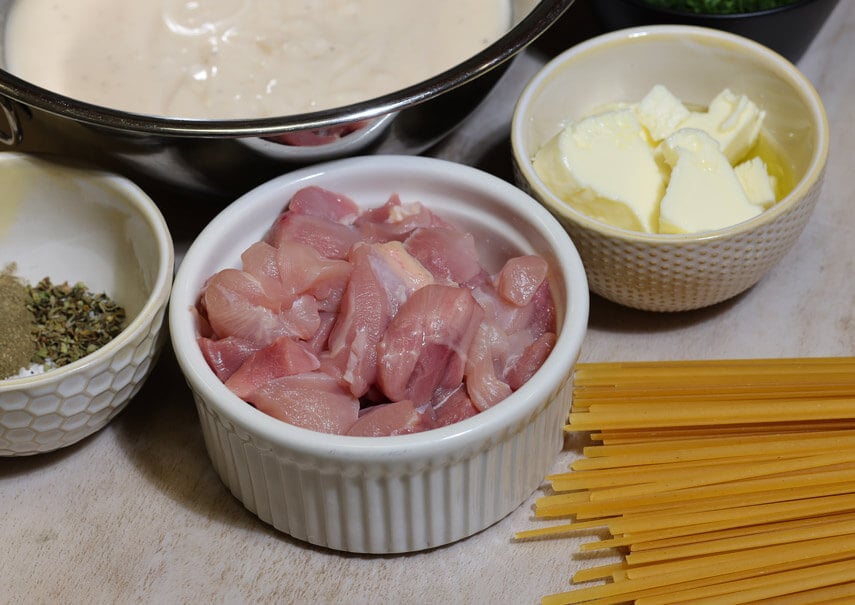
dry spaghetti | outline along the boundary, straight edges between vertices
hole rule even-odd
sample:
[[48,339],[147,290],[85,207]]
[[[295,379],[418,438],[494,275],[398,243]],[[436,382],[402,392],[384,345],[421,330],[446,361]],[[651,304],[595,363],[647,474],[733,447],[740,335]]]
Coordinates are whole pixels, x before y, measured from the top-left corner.
[[536,500],[536,517],[563,521],[517,533],[517,539],[551,538],[600,527],[608,531],[580,548],[586,553],[621,554],[621,561],[583,569],[573,576],[576,589],[543,597],[544,605],[634,603],[652,605],[675,603],[789,603],[797,605],[848,601],[855,596],[855,358],[780,359],[578,364],[575,376],[573,407],[566,430],[587,432],[590,442],[568,472],[548,477],[552,493]]

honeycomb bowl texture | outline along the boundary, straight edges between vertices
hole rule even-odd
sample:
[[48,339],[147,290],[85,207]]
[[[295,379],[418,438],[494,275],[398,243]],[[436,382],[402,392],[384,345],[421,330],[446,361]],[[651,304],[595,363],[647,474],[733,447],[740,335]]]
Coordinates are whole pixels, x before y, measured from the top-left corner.
[[0,380],[0,456],[16,456],[36,454],[68,446],[98,431],[123,409],[145,382],[165,337],[162,331],[171,284],[174,256],[172,240],[164,220],[154,203],[133,183],[113,175],[12,153],[0,155],[0,188],[4,193],[0,215],[0,264],[33,285],[46,276],[55,284],[83,282],[90,291],[106,293],[126,310],[127,318],[123,331],[108,344],[73,363],[29,376],[12,377]]
[[[515,110],[511,134],[516,182],[552,212],[567,230],[581,255],[592,291],[616,303],[648,311],[684,311],[709,306],[734,297],[753,286],[784,257],[798,239],[819,199],[829,148],[828,124],[822,101],[808,79],[791,62],[756,42],[722,31],[691,26],[663,25],[621,30],[596,37],[567,50],[545,65],[524,88]],[[663,84],[685,103],[702,106],[726,88],[749,97],[766,112],[763,136],[791,177],[790,191],[771,208],[749,220],[722,229],[694,234],[650,234],[617,228],[583,214],[552,192],[533,170],[532,159],[538,150],[569,122],[615,102],[638,102],[655,84]]]

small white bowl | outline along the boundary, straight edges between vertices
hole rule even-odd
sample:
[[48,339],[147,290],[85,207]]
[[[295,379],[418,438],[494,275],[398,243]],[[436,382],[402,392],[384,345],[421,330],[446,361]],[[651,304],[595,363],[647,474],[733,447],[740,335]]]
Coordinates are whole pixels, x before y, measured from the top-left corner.
[[[580,350],[588,319],[588,290],[582,264],[570,239],[555,219],[530,197],[503,180],[473,168],[436,159],[405,156],[372,156],[341,160],[286,174],[242,196],[212,221],[189,248],[174,281],[169,320],[174,351],[196,401],[207,448],[217,472],[234,495],[259,518],[295,538],[332,549],[363,553],[394,553],[426,549],[456,541],[484,529],[514,510],[537,488],[563,444],[562,433],[570,403],[569,379]],[[231,393],[209,367],[199,350],[194,306],[207,279],[222,268],[239,266],[241,252],[262,237],[294,192],[313,184],[350,196],[362,207],[380,206],[395,191],[406,201],[418,201],[475,235],[487,263],[522,253],[540,253],[550,264],[550,277],[558,315],[558,337],[553,351],[535,375],[509,398],[471,418],[446,427],[415,434],[386,437],[360,437],[323,434],[284,423],[261,412]]]
[[[511,134],[516,182],[549,209],[565,226],[582,256],[592,291],[614,302],[648,311],[681,311],[704,307],[729,299],[754,285],[787,253],[799,237],[820,196],[829,146],[828,124],[822,101],[807,77],[786,59],[752,40],[714,29],[677,25],[640,27],[603,34],[566,50],[543,67],[523,89],[513,117]],[[531,162],[537,151],[567,124],[599,108],[620,102],[638,102],[655,84],[662,84],[689,106],[704,106],[725,88],[746,95],[766,111],[764,134],[792,175],[792,189],[771,208],[749,220],[722,229],[694,234],[650,234],[618,228],[587,216],[559,198],[536,173]]]
[[0,267],[15,263],[15,274],[33,285],[46,276],[55,284],[83,282],[92,292],[104,292],[126,309],[126,327],[113,340],[80,360],[36,375],[0,380],[0,456],[18,456],[50,451],[72,444],[101,429],[124,408],[146,380],[165,336],[161,333],[170,292],[174,261],[172,240],[164,219],[152,200],[138,187],[122,177],[15,153],[0,153]]

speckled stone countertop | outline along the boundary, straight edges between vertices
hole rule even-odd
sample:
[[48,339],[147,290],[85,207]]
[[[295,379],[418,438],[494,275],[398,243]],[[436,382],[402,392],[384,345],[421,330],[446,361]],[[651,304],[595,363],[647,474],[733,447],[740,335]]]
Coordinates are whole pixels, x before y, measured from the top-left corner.
[[[531,506],[537,494],[501,522],[464,541],[431,551],[402,556],[352,556],[312,547],[281,534],[261,522],[227,492],[208,461],[192,400],[168,348],[143,390],[107,428],[76,445],[57,452],[33,457],[0,459],[0,603],[445,603],[536,603],[544,595],[567,590],[572,571],[581,565],[576,538],[514,544],[513,532],[534,526]],[[826,105],[832,135],[827,177],[819,205],[794,249],[755,287],[735,299],[708,309],[682,314],[652,314],[625,309],[595,297],[591,301],[590,327],[582,350],[582,361],[855,355],[855,177],[851,168],[855,152],[855,2],[841,2],[799,65],[817,87]],[[429,154],[477,166],[510,179],[509,123],[515,99],[527,79],[543,62],[568,46],[598,32],[585,2],[577,2],[549,33],[516,60],[497,87],[466,124]],[[185,209],[164,213],[175,225],[178,253],[207,218]],[[576,454],[570,442],[553,467],[562,471]]]

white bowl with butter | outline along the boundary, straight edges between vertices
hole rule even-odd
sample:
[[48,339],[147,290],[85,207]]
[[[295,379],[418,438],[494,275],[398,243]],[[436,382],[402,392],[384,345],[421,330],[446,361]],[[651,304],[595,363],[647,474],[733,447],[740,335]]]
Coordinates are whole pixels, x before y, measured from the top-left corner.
[[[544,204],[565,226],[583,258],[592,291],[622,305],[652,311],[679,311],[705,307],[731,298],[754,285],[795,243],[811,214],[820,192],[830,140],[823,102],[809,81],[793,64],[760,44],[719,30],[675,25],[636,28],[609,33],[574,46],[552,60],[527,84],[520,97],[511,129],[517,183]],[[654,114],[643,133],[655,150],[653,165],[641,168],[623,160],[625,148],[613,143],[595,158],[587,155],[585,169],[616,193],[587,192],[588,204],[571,202],[566,189],[579,189],[551,173],[564,171],[578,141],[596,128],[617,130],[637,147],[638,137],[629,136],[620,121],[638,115],[643,100]],[[715,108],[725,107],[747,135],[759,123],[759,140],[733,155],[726,133],[710,131],[711,138],[696,129]],[[711,153],[736,164],[752,158],[738,171],[727,165],[724,177],[705,182]],[[692,203],[678,212],[664,206],[664,193],[680,193]],[[653,90],[661,87],[693,114],[688,121]],[[759,201],[756,184],[772,186],[777,196],[773,204]],[[758,180],[761,159],[773,175],[770,181]],[[650,190],[644,201],[627,202],[642,186]],[[746,199],[735,200],[710,191],[737,191]],[[676,132],[675,123],[694,127]],[[759,209],[745,205],[755,196]],[[755,105],[752,111],[741,111],[747,103]],[[582,130],[570,143],[572,129]],[[663,128],[657,137],[647,134]],[[626,203],[611,203],[609,196]],[[717,137],[718,148],[708,141]]]

